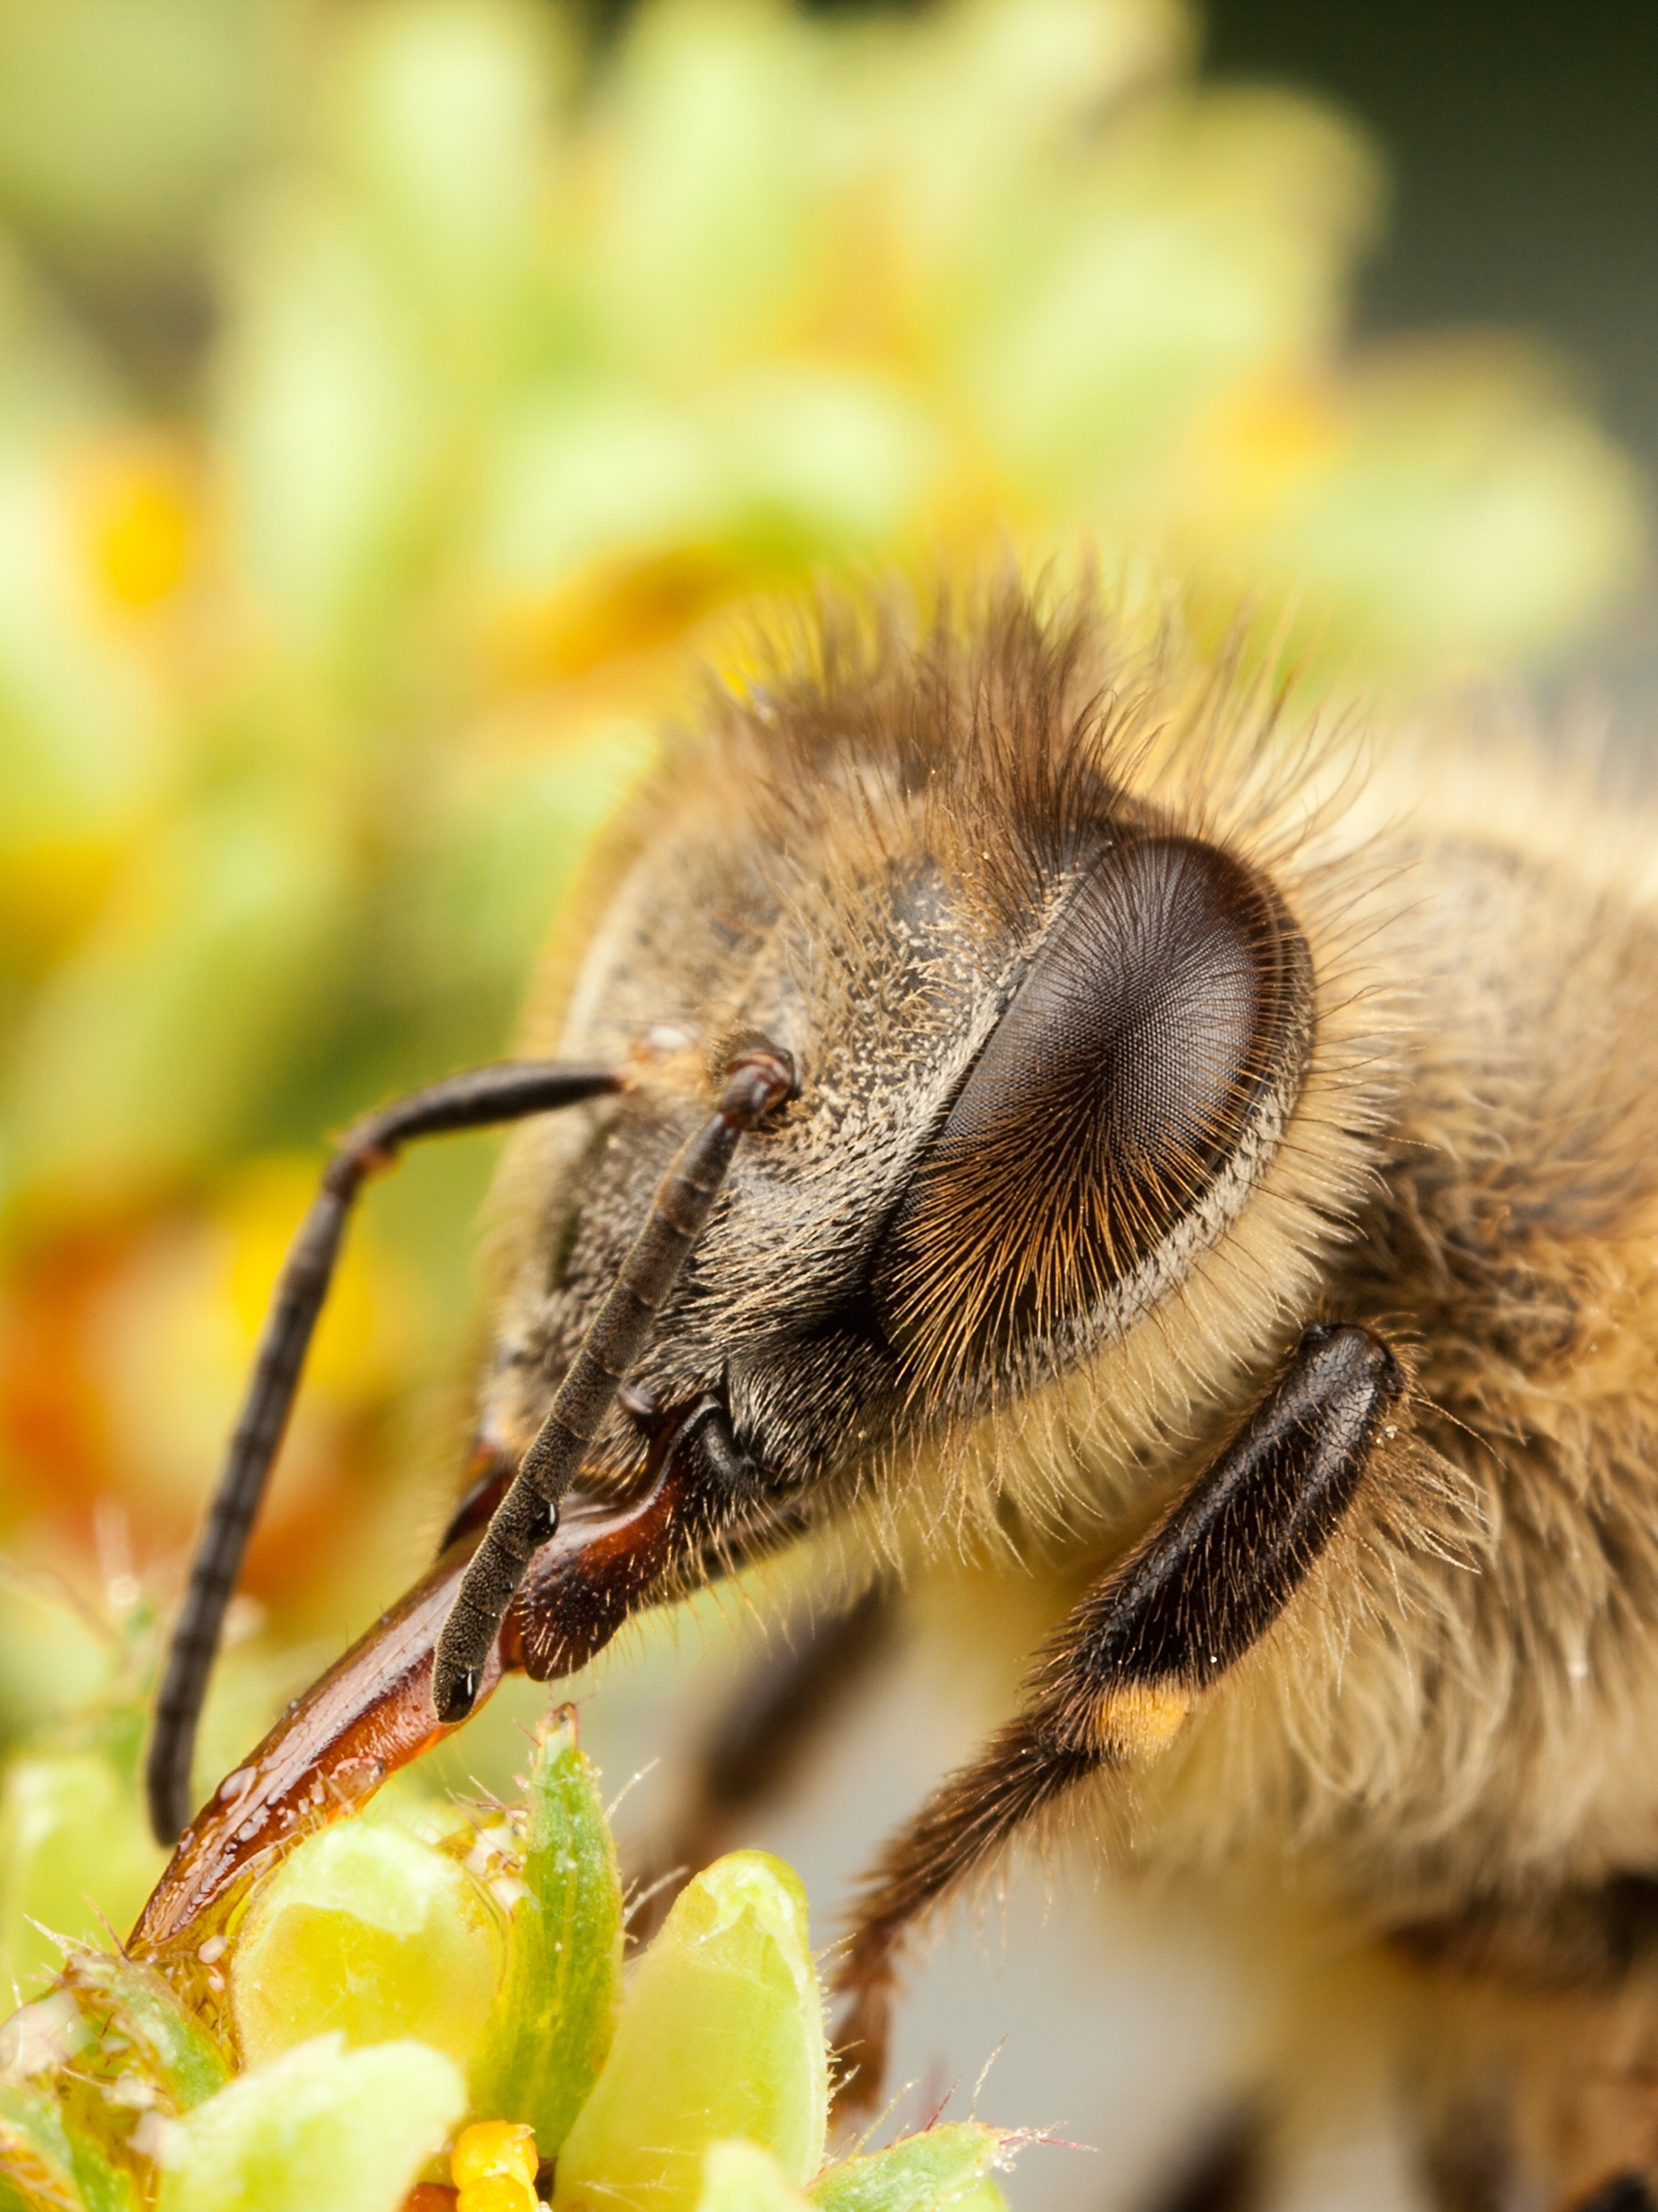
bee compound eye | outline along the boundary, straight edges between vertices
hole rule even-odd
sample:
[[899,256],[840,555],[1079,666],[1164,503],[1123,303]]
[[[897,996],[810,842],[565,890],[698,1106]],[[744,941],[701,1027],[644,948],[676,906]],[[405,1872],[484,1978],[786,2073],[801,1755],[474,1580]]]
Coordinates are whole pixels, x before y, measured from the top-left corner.
[[1310,963],[1300,933],[1267,878],[1222,849],[1187,836],[1141,836],[1113,844],[1076,884],[950,1107],[876,1253],[870,1285],[882,1325],[900,1352],[934,1369],[964,1355],[993,1358],[1125,1327],[1236,1213],[1299,1091],[1311,1025]]

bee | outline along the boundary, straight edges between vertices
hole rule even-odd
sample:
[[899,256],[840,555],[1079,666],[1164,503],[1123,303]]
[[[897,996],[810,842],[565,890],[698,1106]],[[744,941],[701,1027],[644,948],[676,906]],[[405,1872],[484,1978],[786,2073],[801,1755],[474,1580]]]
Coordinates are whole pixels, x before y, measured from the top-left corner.
[[[246,1872],[459,1723],[510,1668],[550,1680],[585,1662],[628,1617],[792,1545],[833,1540],[886,1575],[942,1555],[975,1561],[968,1635],[1046,1620],[1018,1703],[890,1840],[857,1897],[836,1970],[845,2108],[875,2097],[903,1969],[925,1931],[1019,1840],[1074,1820],[1116,1857],[1214,1876],[1242,1862],[1311,1893],[1394,1977],[1377,2022],[1440,2204],[1652,2207],[1658,2166],[1658,926],[1642,881],[1641,824],[1524,758],[1318,732],[1238,643],[1209,658],[1099,592],[1005,579],[926,612],[899,594],[804,614],[739,682],[713,685],[596,867],[589,918],[535,999],[521,1060],[458,1076],[372,1115],[343,1139],[287,1265],[178,1628],[149,1757],[155,1823],[179,1845],[134,1942],[174,1961]],[[416,1135],[516,1120],[494,1200],[495,1311],[471,1480],[431,1572],[307,1693],[185,1826],[193,1726],[224,1607],[355,1188]],[[882,1611],[876,1571],[757,1727],[774,1735]]]

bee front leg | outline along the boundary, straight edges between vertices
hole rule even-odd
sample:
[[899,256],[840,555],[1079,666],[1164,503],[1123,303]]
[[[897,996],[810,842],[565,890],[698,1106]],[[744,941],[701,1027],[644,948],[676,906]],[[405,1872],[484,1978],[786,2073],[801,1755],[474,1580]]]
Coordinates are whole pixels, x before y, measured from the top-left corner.
[[1351,1506],[1376,1439],[1406,1388],[1402,1368],[1384,1342],[1357,1325],[1319,1324],[1305,1331],[1284,1372],[1203,1475],[1075,1609],[1036,1665],[1023,1712],[993,1737],[978,1759],[947,1778],[887,1847],[866,1883],[835,1984],[847,2003],[839,2040],[849,2064],[837,2100],[846,2112],[867,2108],[880,2088],[900,1954],[907,1940],[970,1878],[987,1868],[1011,1839],[1084,1778],[1153,1755],[1171,1742],[1195,1704],[1271,1629]]

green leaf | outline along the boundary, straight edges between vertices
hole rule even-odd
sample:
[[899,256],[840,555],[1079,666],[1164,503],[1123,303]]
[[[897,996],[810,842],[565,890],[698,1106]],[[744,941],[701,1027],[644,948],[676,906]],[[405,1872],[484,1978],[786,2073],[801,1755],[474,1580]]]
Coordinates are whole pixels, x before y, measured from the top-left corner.
[[494,1911],[474,1881],[452,1857],[387,1825],[349,1820],[307,1837],[257,1889],[230,1954],[229,1994],[238,2042],[245,2060],[257,2063],[327,2031],[338,2030],[353,2047],[410,2035],[469,2065],[499,1984],[502,1945]]
[[827,2062],[820,1992],[807,1940],[806,1897],[793,1871],[767,1854],[745,1850],[724,1857],[687,1886],[639,1966],[626,1996],[608,2060],[559,2157],[555,2202],[560,2212],[694,2212],[702,2191],[702,2157],[711,2142],[741,2136],[773,2154],[790,2183],[803,2183],[820,2163],[826,2125]]
[[395,2212],[428,2160],[435,2155],[465,2110],[465,2089],[459,2069],[449,2057],[406,2039],[349,2052],[336,2033],[301,2045],[234,2082],[178,2123],[167,2149],[157,2212]]
[[64,1978],[84,2017],[113,2026],[131,2043],[178,2112],[187,2112],[223,2087],[230,2077],[227,2062],[216,2042],[179,2002],[161,1975],[150,1966],[116,1954],[78,1951],[69,1959]]
[[476,2109],[483,2114],[531,2124],[543,2157],[557,2155],[610,2051],[620,1990],[623,1937],[623,1892],[616,1851],[590,1767],[568,1723],[549,1729],[541,1739],[528,1783],[528,1828],[522,1873],[525,1892],[512,1911],[507,1966],[474,2073]]
[[977,2212],[1001,2204],[1000,2191],[989,2178],[993,2166],[1006,2160],[1006,2139],[1003,2131],[972,2122],[932,2127],[878,2153],[847,2160],[828,2170],[808,2192],[818,2212],[942,2212],[945,2206]]

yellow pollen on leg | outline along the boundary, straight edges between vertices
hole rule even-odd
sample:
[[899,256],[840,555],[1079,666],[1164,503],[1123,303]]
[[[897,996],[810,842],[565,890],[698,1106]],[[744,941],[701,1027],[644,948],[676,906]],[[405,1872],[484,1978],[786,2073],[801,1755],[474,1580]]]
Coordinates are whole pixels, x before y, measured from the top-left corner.
[[1177,1735],[1188,1716],[1192,1700],[1187,1694],[1169,1684],[1127,1684],[1114,1688],[1102,1695],[1095,1710],[1094,1728],[1099,1749],[1118,1758],[1147,1757],[1163,1752]]

